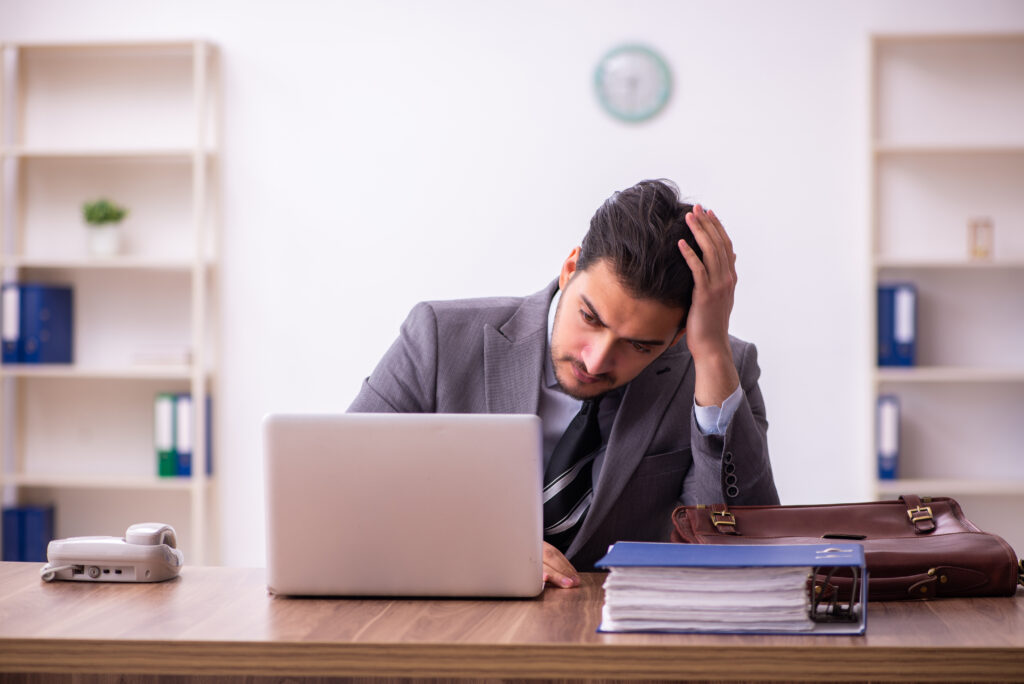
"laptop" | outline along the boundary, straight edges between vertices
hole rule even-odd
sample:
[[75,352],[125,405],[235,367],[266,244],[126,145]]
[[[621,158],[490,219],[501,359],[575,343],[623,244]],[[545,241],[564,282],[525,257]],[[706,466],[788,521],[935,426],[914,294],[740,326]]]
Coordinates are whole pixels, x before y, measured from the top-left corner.
[[313,596],[383,596],[530,597],[542,592],[542,443],[540,418],[530,415],[424,414],[270,414],[262,422],[265,475],[268,590],[275,594]]

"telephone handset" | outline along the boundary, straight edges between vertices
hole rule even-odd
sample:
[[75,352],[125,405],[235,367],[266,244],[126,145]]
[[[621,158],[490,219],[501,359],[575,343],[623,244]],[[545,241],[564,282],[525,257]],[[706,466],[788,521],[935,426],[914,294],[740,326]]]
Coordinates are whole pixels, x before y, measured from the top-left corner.
[[172,526],[160,523],[139,523],[129,527],[123,538],[106,536],[75,537],[50,541],[47,550],[48,564],[40,571],[43,581],[64,580],[115,582],[158,582],[178,576],[183,560],[183,554],[176,546],[176,535]]

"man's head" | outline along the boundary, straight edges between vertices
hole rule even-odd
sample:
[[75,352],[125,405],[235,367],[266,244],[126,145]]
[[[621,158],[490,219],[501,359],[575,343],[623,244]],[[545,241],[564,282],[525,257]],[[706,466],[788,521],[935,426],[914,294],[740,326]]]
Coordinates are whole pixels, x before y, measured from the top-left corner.
[[690,306],[694,284],[692,273],[678,250],[678,240],[683,239],[702,258],[702,253],[684,217],[694,209],[692,205],[680,202],[677,188],[668,180],[645,180],[608,198],[591,219],[590,227],[583,239],[577,265],[577,270],[586,270],[598,261],[607,261],[626,290],[636,298],[654,300],[683,311],[679,326],[683,327]]
[[679,202],[676,187],[664,181],[644,181],[611,196],[595,213],[581,247],[575,248],[563,264],[558,283],[562,292],[552,332],[551,351],[556,378],[564,391],[577,398],[592,398],[631,381],[683,335],[694,284],[692,273],[677,245],[683,239],[701,256],[701,252],[684,218],[693,206]]

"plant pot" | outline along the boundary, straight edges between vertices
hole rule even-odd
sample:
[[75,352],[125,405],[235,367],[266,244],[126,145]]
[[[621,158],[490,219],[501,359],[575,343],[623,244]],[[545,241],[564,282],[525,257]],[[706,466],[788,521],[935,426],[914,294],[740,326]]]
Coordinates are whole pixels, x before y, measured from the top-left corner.
[[115,224],[105,224],[97,226],[88,225],[88,246],[90,255],[97,257],[108,257],[116,255],[120,252],[121,244],[121,229],[119,225]]

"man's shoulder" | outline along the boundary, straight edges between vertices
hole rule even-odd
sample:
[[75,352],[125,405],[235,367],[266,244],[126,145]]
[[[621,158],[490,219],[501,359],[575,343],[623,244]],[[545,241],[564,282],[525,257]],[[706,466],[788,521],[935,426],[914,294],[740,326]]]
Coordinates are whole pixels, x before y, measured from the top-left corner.
[[513,312],[523,305],[526,297],[498,296],[491,297],[466,298],[442,300],[428,300],[420,302],[417,306],[429,308],[438,315],[455,315],[462,313],[501,311]]
[[457,324],[465,322],[478,322],[489,323],[497,327],[513,318],[521,317],[542,322],[546,321],[548,308],[554,291],[554,283],[542,290],[528,296],[496,296],[439,300],[429,300],[421,302],[414,309],[429,310],[439,324]]
[[729,334],[729,342],[734,351],[739,350],[745,350],[751,348],[755,348],[755,344]]

